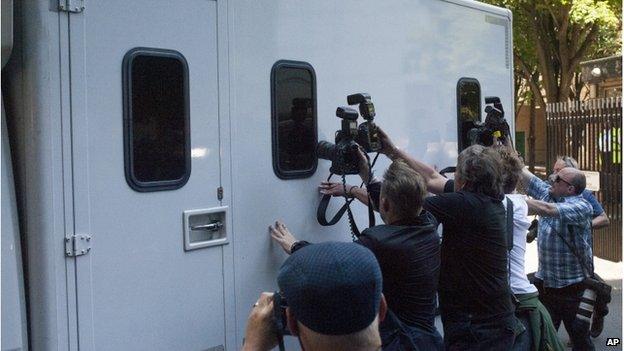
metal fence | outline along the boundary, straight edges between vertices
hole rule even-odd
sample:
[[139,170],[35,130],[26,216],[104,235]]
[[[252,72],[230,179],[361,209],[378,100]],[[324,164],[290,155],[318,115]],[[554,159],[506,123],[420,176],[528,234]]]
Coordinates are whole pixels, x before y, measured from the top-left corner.
[[579,168],[583,170],[599,172],[600,190],[595,193],[596,197],[602,204],[611,222],[609,227],[594,231],[593,243],[594,247],[594,254],[599,257],[614,261],[622,261],[622,136],[621,132],[622,122],[622,108],[621,97],[614,97],[589,100],[585,102],[576,102],[554,103],[548,104],[546,109],[547,137],[547,170],[551,169],[558,156],[573,156],[579,163]]

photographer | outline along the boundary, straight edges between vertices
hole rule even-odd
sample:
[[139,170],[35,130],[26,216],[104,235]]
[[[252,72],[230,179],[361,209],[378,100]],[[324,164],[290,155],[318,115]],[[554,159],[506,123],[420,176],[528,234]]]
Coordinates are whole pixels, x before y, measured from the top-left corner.
[[[610,221],[608,216],[601,205],[590,190],[586,189],[582,193],[583,198],[592,206],[593,210],[591,225],[592,231],[609,226]],[[608,314],[609,310],[607,304],[609,302],[599,297],[596,302],[594,313],[592,320],[590,333],[593,338],[598,337],[602,332],[604,324],[604,317]],[[579,169],[578,163],[574,158],[567,156],[559,156],[553,166],[553,173],[548,177],[548,181],[551,185],[554,183],[559,172],[564,168],[570,167],[575,169]],[[532,235],[531,242],[537,235],[537,224]],[[527,234],[527,240],[529,240],[529,236]]]
[[[440,263],[439,250],[439,237],[436,232],[437,222],[429,213],[421,210],[426,193],[424,184],[420,176],[400,160],[392,163],[385,173],[378,206],[384,225],[380,225],[364,230],[356,242],[370,249],[374,254],[379,262],[383,276],[383,291],[388,301],[389,317],[379,326],[384,350],[411,350],[415,348],[423,350],[442,350],[442,339],[435,327],[435,297]],[[309,243],[297,240],[282,223],[277,222],[274,228],[270,228],[273,239],[277,241],[287,253],[292,253]],[[323,193],[342,197],[344,187],[325,182],[321,187]],[[355,196],[365,194],[363,189],[349,186],[348,192]],[[368,169],[363,166],[361,174],[365,178],[368,174]],[[367,200],[364,195],[360,200]]]
[[[362,246],[351,243],[327,242],[302,248],[288,258],[280,268],[277,279],[280,290],[288,305],[284,311],[290,333],[298,337],[302,350],[327,351],[376,351],[382,347],[378,329],[379,322],[384,320],[386,312],[386,304],[382,292],[382,278],[380,268],[373,254]],[[263,293],[254,305],[248,320],[242,351],[266,351],[276,347],[278,340],[274,319],[274,303],[273,294]]]
[[[608,216],[601,205],[590,190],[586,189],[582,193],[583,198],[591,204],[593,211],[592,230],[595,230],[609,226],[610,221]],[[550,184],[554,183],[559,172],[564,168],[570,167],[575,169],[579,169],[578,162],[574,158],[567,156],[559,156],[553,166],[553,173],[550,175],[548,180]]]
[[[396,147],[387,135],[380,130],[384,153],[392,160],[402,159],[412,168],[424,177],[428,191],[439,195],[426,198],[424,208],[435,216],[443,225],[439,295],[441,314],[444,327],[444,339],[447,350],[507,350],[513,345],[516,333],[523,329],[515,317],[507,277],[506,219],[503,204],[502,177],[500,169],[501,159],[495,150],[478,145],[470,146],[461,152],[458,159],[454,182],[440,175],[431,167],[414,159]],[[373,184],[369,188],[373,199],[377,190]]]
[[513,148],[508,146],[498,145],[493,148],[498,152],[502,159],[501,167],[503,178],[503,187],[506,199],[504,203],[507,211],[512,210],[512,240],[513,246],[509,253],[509,265],[510,285],[516,301],[516,315],[527,331],[517,336],[513,349],[521,351],[526,350],[536,351],[541,350],[564,350],[564,346],[559,339],[550,316],[545,306],[539,301],[537,288],[529,282],[525,273],[525,262],[526,242],[525,237],[530,224],[528,217],[528,207],[524,196],[515,192],[524,165]]
[[535,284],[540,292],[540,300],[548,308],[556,329],[563,322],[573,344],[573,350],[595,350],[589,332],[589,318],[585,314],[581,301],[586,297],[587,291],[584,279],[593,275],[591,236],[592,207],[582,196],[586,181],[583,172],[569,166],[559,171],[552,186],[540,179],[524,168],[521,179],[527,190],[527,194],[535,198],[527,200],[530,212],[540,215],[538,230],[538,260],[539,264]]

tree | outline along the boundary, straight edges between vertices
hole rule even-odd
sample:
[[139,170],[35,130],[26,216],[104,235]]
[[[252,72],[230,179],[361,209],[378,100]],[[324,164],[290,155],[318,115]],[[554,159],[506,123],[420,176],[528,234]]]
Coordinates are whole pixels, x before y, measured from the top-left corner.
[[602,57],[618,53],[621,47],[620,37],[622,0],[484,0],[488,3],[509,8],[513,12],[514,48],[514,61],[517,73],[523,77],[523,86],[530,90],[532,96],[540,107],[545,108],[546,102],[554,102],[567,101],[578,96],[579,89],[574,89],[575,77],[578,84],[579,62],[588,59]]

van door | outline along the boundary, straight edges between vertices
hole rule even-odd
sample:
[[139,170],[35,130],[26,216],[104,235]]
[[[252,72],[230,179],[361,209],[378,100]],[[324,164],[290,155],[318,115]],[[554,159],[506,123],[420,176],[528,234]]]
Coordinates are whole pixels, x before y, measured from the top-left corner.
[[217,2],[204,0],[176,1],[164,0],[136,1],[108,0],[89,2],[82,13],[69,15],[71,68],[72,144],[75,239],[67,253],[76,263],[78,346],[82,350],[223,350],[225,346],[225,326],[224,289],[230,280],[223,272],[229,246],[228,208],[220,195],[222,164],[227,164],[220,151],[217,34]]

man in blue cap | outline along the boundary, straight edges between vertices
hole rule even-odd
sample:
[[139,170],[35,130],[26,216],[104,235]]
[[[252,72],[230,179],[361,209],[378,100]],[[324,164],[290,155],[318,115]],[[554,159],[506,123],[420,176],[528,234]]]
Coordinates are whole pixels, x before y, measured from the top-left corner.
[[[382,275],[375,256],[367,249],[359,245],[351,243],[328,242],[319,244],[306,246],[291,255],[281,267],[278,276],[278,284],[283,297],[287,303],[286,313],[288,328],[291,334],[298,337],[303,350],[335,351],[346,350],[378,350],[382,347],[377,325],[385,318],[387,306],[382,294]],[[274,313],[273,294],[263,292],[249,316],[243,351],[259,351],[270,350],[278,344],[273,317]]]

